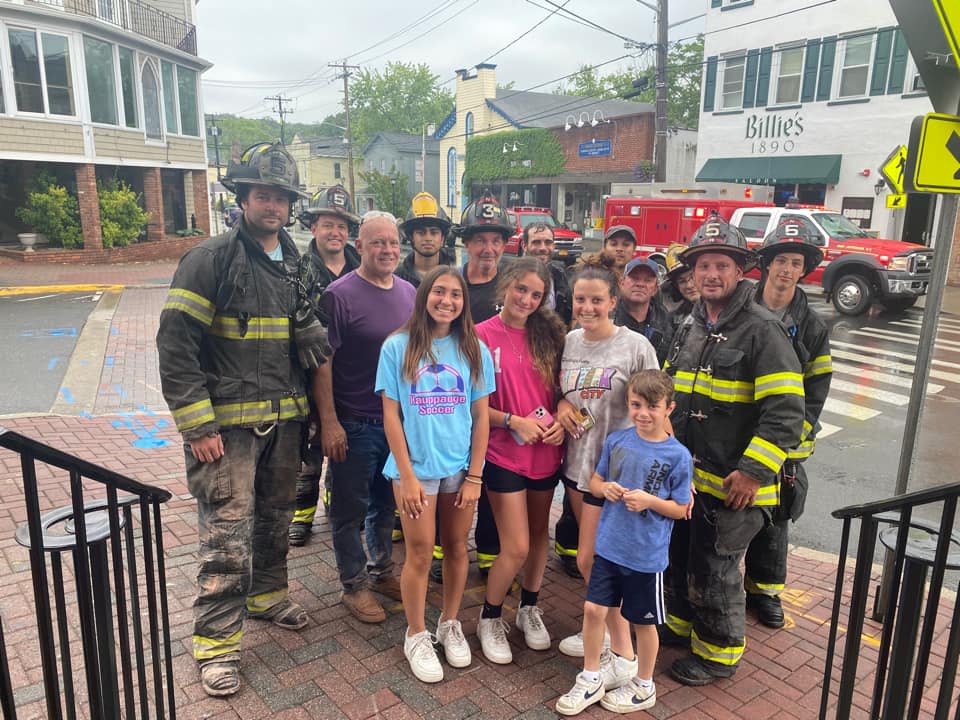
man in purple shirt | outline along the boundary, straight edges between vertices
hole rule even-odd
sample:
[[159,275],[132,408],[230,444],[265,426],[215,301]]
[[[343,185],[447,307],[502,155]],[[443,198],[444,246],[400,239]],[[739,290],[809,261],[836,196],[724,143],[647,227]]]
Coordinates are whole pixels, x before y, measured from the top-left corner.
[[[329,512],[334,550],[343,591],[342,603],[360,622],[382,622],[387,615],[371,590],[399,601],[399,580],[392,574],[392,538],[395,504],[391,485],[381,474],[389,453],[383,426],[381,398],[373,392],[381,345],[386,337],[403,325],[412,314],[416,292],[411,284],[393,275],[400,258],[400,244],[396,219],[388,213],[374,212],[363,216],[356,245],[361,257],[360,267],[330,284],[321,298],[322,309],[329,320],[328,336],[335,355],[316,372],[312,393],[319,412],[323,453],[331,462],[331,505]],[[361,541],[361,526],[365,528],[369,559]]]

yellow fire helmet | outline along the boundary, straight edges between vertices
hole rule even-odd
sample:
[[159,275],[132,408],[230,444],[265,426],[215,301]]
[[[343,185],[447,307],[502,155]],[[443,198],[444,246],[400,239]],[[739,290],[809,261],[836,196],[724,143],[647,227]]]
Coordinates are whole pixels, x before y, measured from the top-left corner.
[[437,226],[445,236],[452,224],[445,212],[437,200],[431,193],[421,192],[412,197],[411,206],[404,221],[401,225],[401,229],[409,237],[414,230],[429,226]]
[[688,247],[680,243],[673,243],[667,249],[665,255],[665,264],[668,276],[673,277],[675,273],[678,274],[690,270],[690,267],[684,263],[679,255]]

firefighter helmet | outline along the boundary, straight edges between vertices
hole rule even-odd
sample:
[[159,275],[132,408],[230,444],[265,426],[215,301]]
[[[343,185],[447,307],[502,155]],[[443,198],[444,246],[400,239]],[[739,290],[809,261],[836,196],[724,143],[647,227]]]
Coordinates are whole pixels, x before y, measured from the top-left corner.
[[434,196],[426,192],[420,192],[414,196],[411,202],[411,206],[401,227],[403,231],[408,237],[412,236],[413,231],[424,227],[435,226],[440,228],[442,234],[446,235],[450,229],[452,224],[447,215]]
[[701,225],[691,239],[690,245],[679,255],[680,259],[691,268],[695,265],[697,255],[707,252],[719,252],[730,255],[743,265],[745,271],[755,266],[756,255],[748,248],[745,237],[738,227],[729,224],[724,218],[714,213]]
[[804,268],[802,278],[812,272],[823,260],[823,252],[815,243],[822,237],[810,221],[801,217],[783,219],[772,232],[768,234],[764,240],[762,246],[757,252],[762,267],[766,268],[775,255],[786,252],[803,254],[804,259]]
[[355,233],[355,228],[359,225],[360,219],[354,212],[352,200],[349,193],[343,186],[338,184],[324,191],[318,190],[312,197],[308,208],[301,213],[298,218],[305,229],[309,229],[320,215],[333,215],[346,221],[351,229],[351,234]]
[[457,233],[466,241],[475,233],[483,231],[493,231],[501,233],[505,242],[514,232],[514,227],[510,224],[504,211],[497,200],[493,196],[486,195],[469,204],[463,212],[460,225],[457,229]]
[[683,252],[687,249],[687,246],[679,243],[673,243],[666,250],[664,261],[668,277],[674,277],[691,269],[683,260],[681,256]]
[[307,195],[299,190],[299,175],[296,162],[281,144],[264,142],[249,146],[237,160],[230,159],[226,176],[220,182],[229,190],[236,193],[241,185],[254,185],[274,187],[288,192],[293,200]]

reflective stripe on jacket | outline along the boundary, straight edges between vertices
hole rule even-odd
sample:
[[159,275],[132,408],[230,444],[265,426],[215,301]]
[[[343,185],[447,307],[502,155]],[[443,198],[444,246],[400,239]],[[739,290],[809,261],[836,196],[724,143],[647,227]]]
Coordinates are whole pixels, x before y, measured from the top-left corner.
[[270,260],[258,243],[247,235],[242,221],[230,231],[201,243],[182,256],[161,314],[157,339],[162,390],[179,431],[187,441],[227,427],[249,427],[276,421],[306,418],[307,412],[304,373],[297,360],[292,335],[291,320],[298,302],[296,275],[299,252],[284,230],[279,234],[284,259],[281,264]]
[[754,302],[754,289],[751,282],[742,280],[714,325],[708,327],[704,307],[699,301],[676,334],[664,369],[675,379],[676,407],[670,418],[677,438],[693,453],[695,463],[694,482],[697,490],[725,500],[724,478],[736,468],[760,483],[755,505],[776,506],[779,502],[778,474],[789,449],[799,446],[804,416],[804,388],[801,367],[782,324],[768,311]]

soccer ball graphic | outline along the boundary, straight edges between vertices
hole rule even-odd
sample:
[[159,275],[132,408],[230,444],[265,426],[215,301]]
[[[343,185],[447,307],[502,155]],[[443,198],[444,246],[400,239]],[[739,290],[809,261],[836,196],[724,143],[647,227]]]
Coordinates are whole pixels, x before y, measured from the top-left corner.
[[444,364],[433,364],[424,367],[419,371],[411,388],[411,392],[415,394],[444,394],[463,393],[465,387],[463,378],[455,368]]

